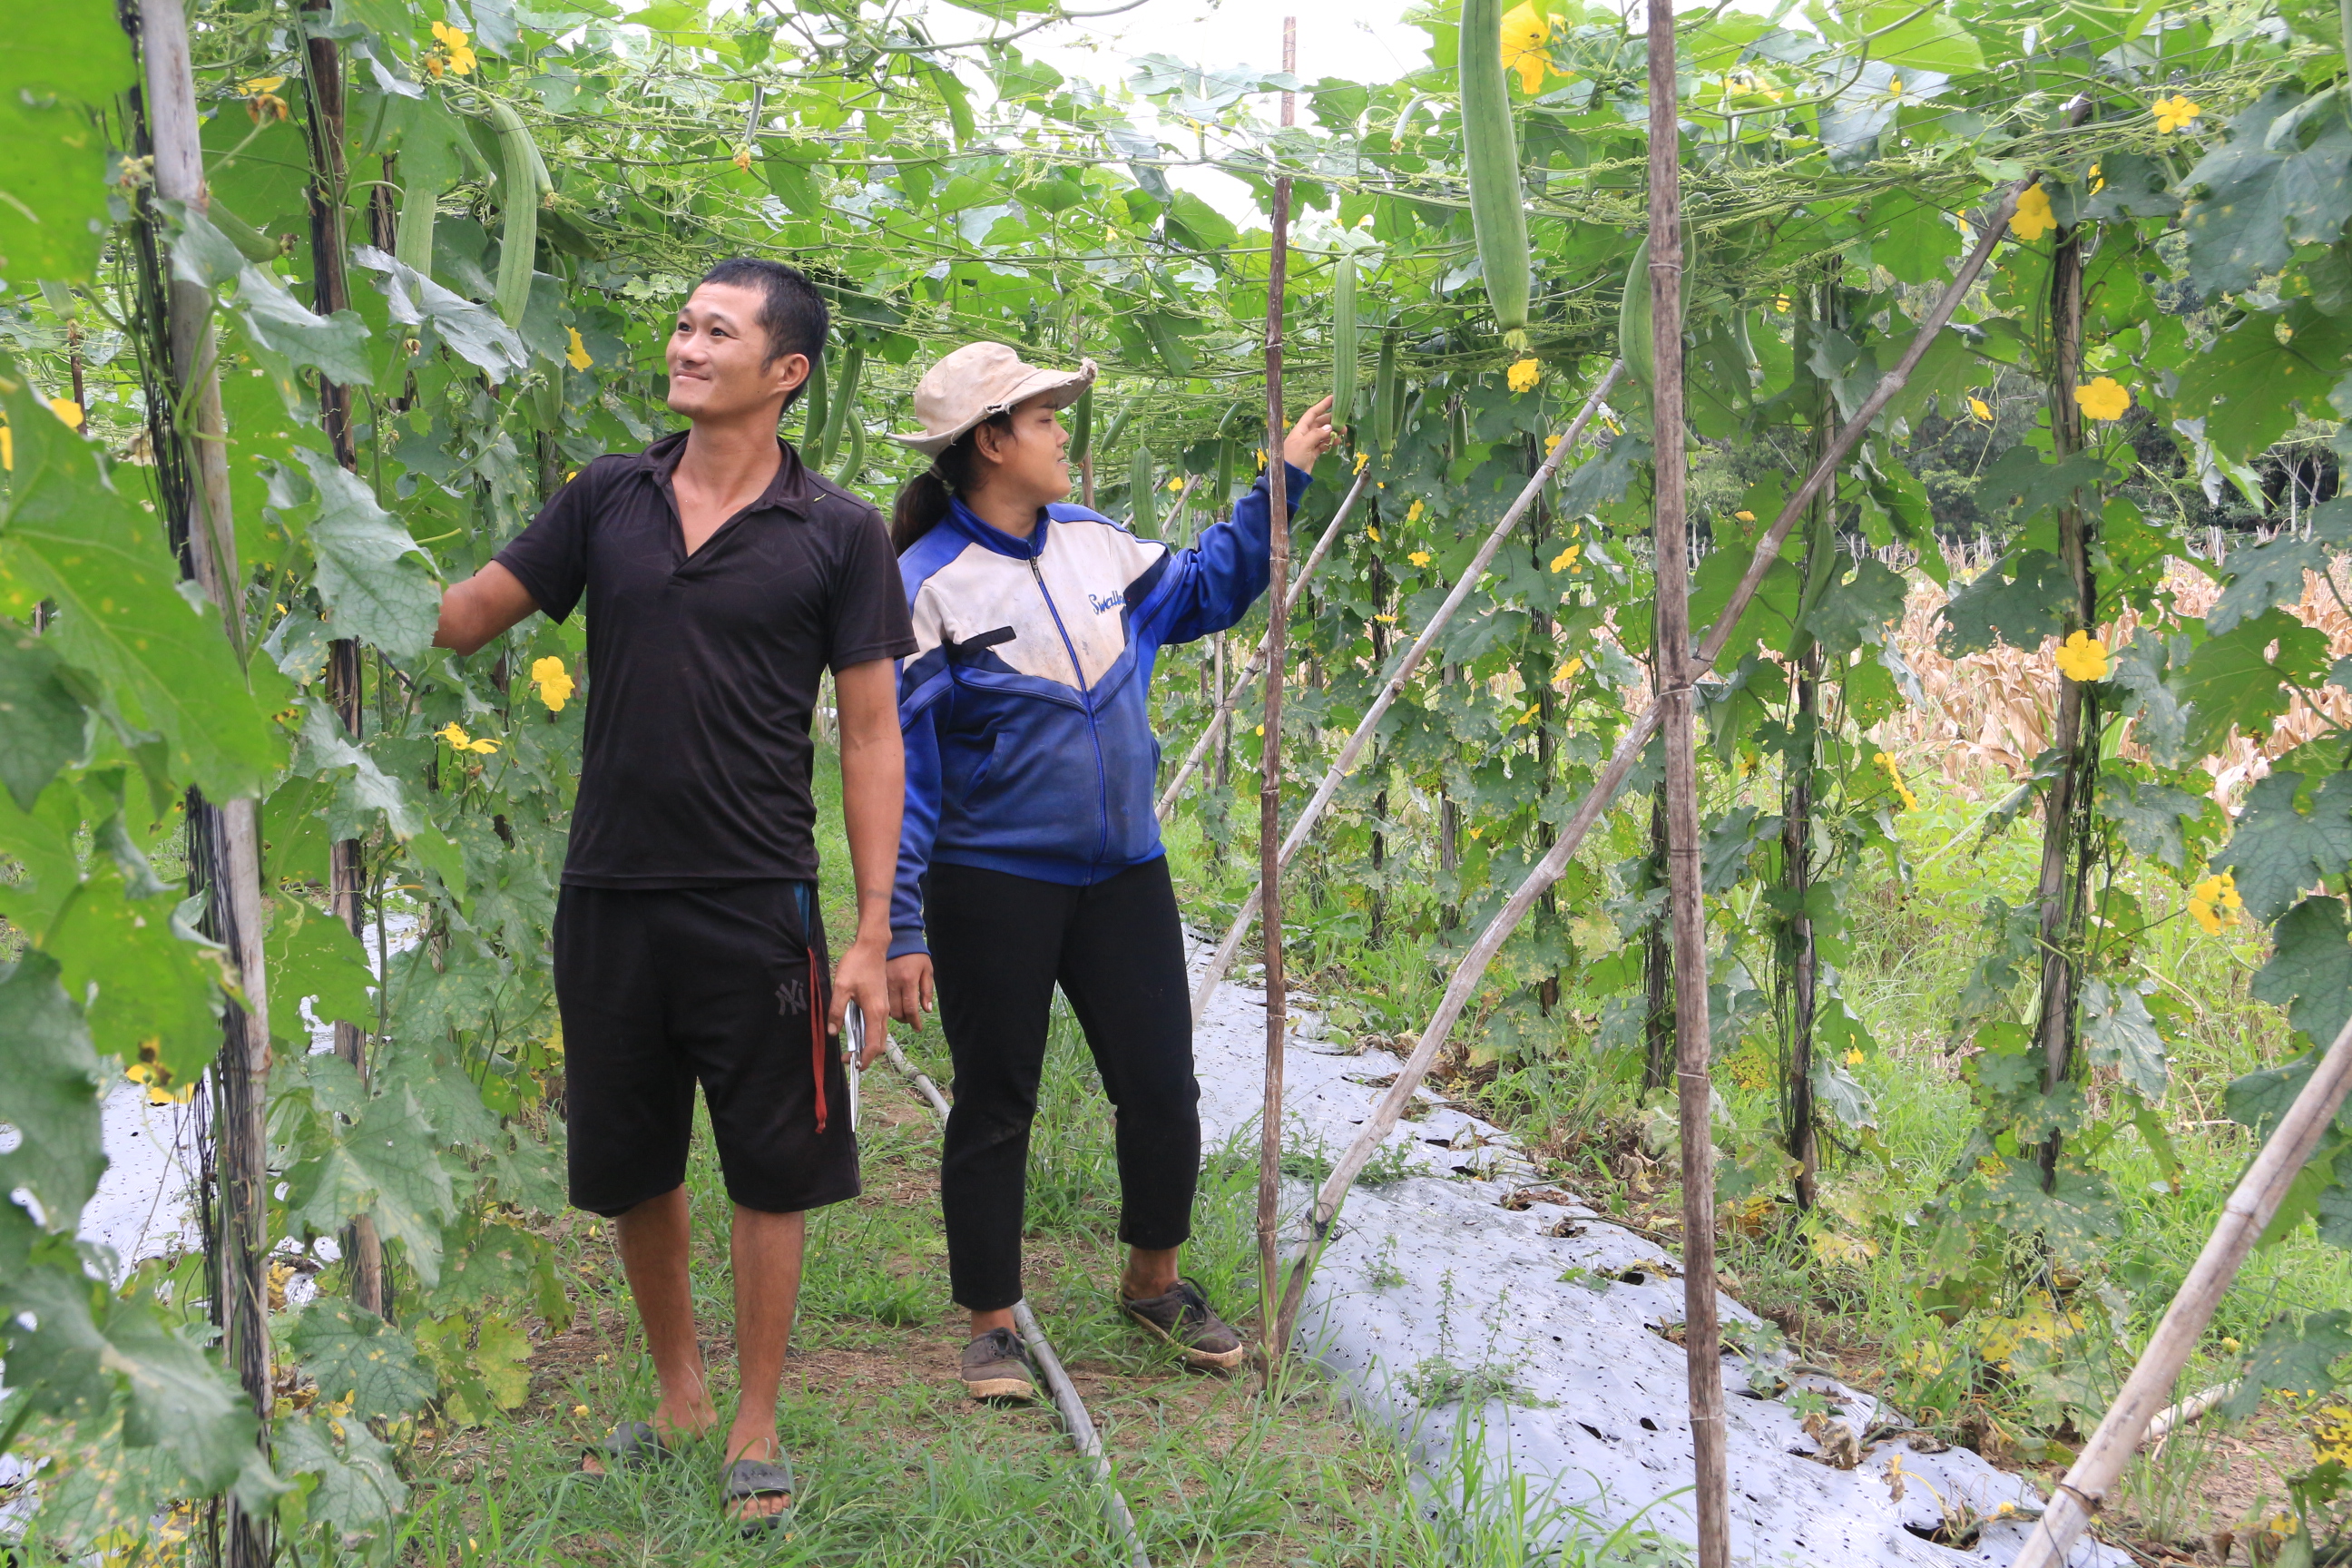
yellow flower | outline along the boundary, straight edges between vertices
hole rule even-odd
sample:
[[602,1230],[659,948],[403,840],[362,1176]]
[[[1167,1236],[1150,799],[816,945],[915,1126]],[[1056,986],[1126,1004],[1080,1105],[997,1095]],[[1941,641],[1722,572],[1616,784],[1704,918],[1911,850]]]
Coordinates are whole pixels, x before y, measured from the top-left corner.
[[1425,551],[1415,551],[1409,553],[1408,559],[1412,564],[1417,568],[1426,567],[1431,560],[1431,554]]
[[2109,421],[2120,419],[2132,405],[2130,392],[2110,377],[2100,376],[2086,385],[2078,385],[2074,394],[2078,405],[2084,413],[2094,420]]
[[593,358],[585,349],[584,342],[576,327],[567,327],[569,344],[565,357],[567,363],[576,371],[585,371],[593,364]]
[[5,424],[0,424],[0,471],[13,471],[13,431]]
[[1856,1048],[1850,1048],[1845,1055],[1845,1061],[1847,1066],[1854,1066],[1862,1064],[1865,1060],[1864,1053]]
[[1407,524],[1417,521],[1423,514],[1425,509],[1423,500],[1415,500],[1410,505],[1406,518]]
[[1555,574],[1576,566],[1581,545],[1570,544],[1550,561],[1547,570]]
[[79,429],[85,421],[82,406],[71,399],[63,396],[47,399],[47,405],[59,420],[69,427]]
[[2170,133],[2189,126],[2201,115],[2201,106],[2181,95],[2176,94],[2170,98],[2158,100],[2152,107],[2159,133]]
[[1972,396],[1968,399],[1968,406],[1972,416],[1979,420],[1987,423],[1991,423],[1992,414],[1987,403],[1979,398]]
[[1548,457],[1556,450],[1562,438],[1562,433],[1556,433],[1547,436],[1544,446],[1545,452]]
[[1522,91],[1532,94],[1540,88],[1549,62],[1545,46],[1549,28],[1545,19],[1538,16],[1532,4],[1523,3],[1504,16],[1501,25],[1501,58],[1505,69],[1517,72]]
[[590,1414],[589,1406],[584,1404],[579,1404],[572,1406],[572,1413],[575,1416],[583,1417]]
[[1474,826],[1467,829],[1468,835],[1474,840],[1481,838],[1483,835],[1483,827]]
[[1381,542],[1381,536],[1377,527],[1368,526],[1366,530],[1367,536],[1374,542]]
[[1351,470],[1351,474],[1360,474],[1370,459],[1370,453],[1367,451],[1360,451]]
[[242,94],[251,96],[274,92],[286,79],[281,74],[247,79],[238,83],[237,90]]
[[739,171],[748,174],[751,168],[752,153],[748,145],[738,150],[733,158],[732,162]]
[[2085,683],[2105,679],[2109,672],[2108,651],[2104,643],[2079,629],[2070,634],[2054,656],[2057,668],[2063,676],[2079,683]]
[[1509,389],[1515,395],[1534,389],[1540,382],[1541,373],[1539,363],[1531,356],[1514,363],[1507,368],[1507,380]]
[[436,733],[456,751],[487,755],[496,752],[500,744],[497,740],[470,738],[460,725],[453,721]]
[[1792,302],[1790,297],[1784,293],[1776,296],[1773,304],[1774,310],[1784,314],[1792,309]]
[[461,76],[472,73],[478,65],[477,55],[470,46],[467,32],[443,22],[436,22],[432,25],[433,35],[445,47],[447,68]]
[[273,92],[262,91],[248,96],[247,105],[249,119],[257,125],[266,121],[283,121],[289,118],[289,109],[286,101]]
[[1916,809],[1918,804],[1916,796],[1908,788],[1902,777],[1894,758],[1884,751],[1876,752],[1874,761],[1886,773],[1905,809]]
[[1532,721],[1538,717],[1540,710],[1539,706],[1530,706],[1514,723],[1514,727],[1523,726]]
[[1267,459],[1265,449],[1262,448],[1255,448],[1255,456],[1258,468],[1262,469],[1266,467]]
[[1383,613],[1375,616],[1374,619],[1381,624],[1391,625],[1395,624],[1396,616],[1394,613]]
[[1735,520],[1748,522],[1756,521],[1756,514],[1749,510],[1743,510],[1734,512]]
[[2243,908],[2242,897],[2235,889],[2231,874],[2223,872],[2200,881],[2191,888],[2189,901],[2189,913],[2207,935],[2219,934],[2223,926],[2233,921]]
[[531,666],[530,681],[538,688],[541,700],[551,712],[560,711],[573,693],[576,685],[559,657],[548,656],[535,660]]
[[2021,195],[2011,221],[2011,231],[2017,238],[2030,242],[2039,238],[2055,226],[2055,216],[2047,193],[2038,182]]
[[1582,671],[1585,663],[1580,657],[1571,657],[1558,668],[1553,679],[1554,685],[1560,684],[1571,679]]
[[1184,479],[1181,477],[1172,477],[1165,487],[1170,492],[1181,494],[1186,488]]

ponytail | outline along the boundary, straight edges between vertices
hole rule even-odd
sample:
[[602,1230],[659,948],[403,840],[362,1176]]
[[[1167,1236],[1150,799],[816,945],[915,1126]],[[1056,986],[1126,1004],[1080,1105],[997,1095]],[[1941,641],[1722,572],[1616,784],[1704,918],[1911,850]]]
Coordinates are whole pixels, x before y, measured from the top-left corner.
[[[903,554],[948,515],[952,498],[971,489],[979,456],[972,432],[967,431],[939,454],[929,468],[917,473],[903,484],[895,501],[890,529],[890,543],[895,554]],[[1003,432],[1012,428],[1010,412],[999,412],[982,422]]]

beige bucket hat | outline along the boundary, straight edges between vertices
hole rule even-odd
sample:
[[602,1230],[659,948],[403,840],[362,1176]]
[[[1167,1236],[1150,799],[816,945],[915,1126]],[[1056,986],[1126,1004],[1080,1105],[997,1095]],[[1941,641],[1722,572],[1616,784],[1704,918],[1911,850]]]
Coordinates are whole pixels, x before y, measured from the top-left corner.
[[945,356],[923,374],[913,395],[914,414],[925,428],[919,434],[893,434],[891,438],[928,457],[937,457],[956,439],[989,417],[1044,395],[1055,409],[1071,405],[1097,379],[1097,363],[1086,358],[1076,371],[1051,371],[1025,363],[1010,345],[985,341],[967,345]]

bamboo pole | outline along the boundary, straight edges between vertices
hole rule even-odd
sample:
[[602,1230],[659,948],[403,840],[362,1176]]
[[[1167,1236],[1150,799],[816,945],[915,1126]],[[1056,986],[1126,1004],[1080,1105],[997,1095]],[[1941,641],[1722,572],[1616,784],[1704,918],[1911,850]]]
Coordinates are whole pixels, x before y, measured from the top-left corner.
[[2063,1568],[2071,1549],[2137,1450],[2145,1431],[2172,1390],[2233,1279],[2318,1144],[2352,1085],[2352,1023],[2345,1025],[2225,1204],[2211,1235],[2105,1415],[2053,1493],[2049,1506],[2016,1560],[2015,1568]]
[[[265,1455],[273,1398],[265,1268],[268,1238],[267,1093],[270,1058],[259,874],[258,803],[252,796],[213,805],[191,789],[188,814],[192,870],[200,867],[210,898],[205,920],[235,965],[236,991],[224,1007],[216,1131],[222,1211],[217,1305],[230,1358],[257,1417]],[[221,616],[226,633],[241,663],[247,649],[226,456],[226,437],[208,289],[174,278],[168,297],[169,369],[175,404],[194,409],[188,567]],[[145,112],[153,150],[155,195],[201,212],[207,206],[188,33],[180,0],[143,0],[137,12]],[[272,1555],[268,1519],[249,1513],[231,1492],[224,1558],[229,1568],[263,1568]]]
[[[1388,679],[1282,843],[1276,868],[1286,867],[1310,835],[1392,706],[1456,612],[1466,602],[1492,560],[1534,500],[1555,475],[1598,412],[1603,398],[1622,373],[1622,362],[1613,362],[1557,443],[1482,544],[1445,599]],[[1262,882],[1248,894],[1196,986],[1192,1010],[1195,1026],[1201,1021],[1260,910]]]
[[[1266,1001],[1264,1078],[1256,1206],[1261,1334],[1269,1373],[1280,1365],[1283,1342],[1270,1331],[1276,1324],[1278,1209],[1286,1025],[1286,994],[1281,921],[1280,793],[1282,772],[1281,717],[1286,652],[1286,615],[1269,614],[1265,639],[1266,668],[1260,798],[1261,883],[1268,934],[1264,945]],[[1270,605],[1286,606],[1289,537],[1282,366],[1286,252],[1291,183],[1286,174],[1275,182],[1265,348],[1270,555],[1268,599]],[[1296,71],[1297,17],[1286,16],[1283,26],[1283,70]],[[1286,129],[1295,122],[1295,94],[1282,93],[1280,122]]]
[[[1166,821],[1182,787],[1202,764],[1220,730],[1245,689],[1265,665],[1271,626],[1228,688],[1221,688],[1218,702],[1186,758],[1161,794],[1155,810],[1158,818]],[[1285,617],[1295,610],[1307,586],[1333,545],[1369,480],[1369,473],[1359,475],[1311,552],[1290,583],[1282,607]]]
[[[1045,1382],[1053,1402],[1075,1447],[1087,1459],[1104,1490],[1104,1511],[1124,1540],[1130,1568],[1150,1568],[1129,1507],[1116,1485],[1115,1476],[1098,1434],[1077,1390],[1024,1298],[1013,1306],[1016,1327]],[[944,1125],[950,1112],[950,1104],[932,1079],[916,1068],[895,1040],[886,1040],[887,1059],[911,1083]]]
[[1655,374],[1653,394],[1655,583],[1668,847],[1670,922],[1673,932],[1685,1301],[1684,1341],[1695,1473],[1698,1555],[1701,1568],[1728,1568],[1727,1467],[1716,1278],[1708,979],[1693,710],[1695,682],[1702,668],[1693,660],[1690,632],[1682,313],[1684,262],[1680,203],[1679,131],[1673,0],[1649,0],[1649,265]]
[[[1592,826],[1604,813],[1658,727],[1659,709],[1654,701],[1629,726],[1555,844],[1486,926],[1458,964],[1432,1019],[1390,1087],[1319,1187],[1308,1217],[1308,1234],[1285,1286],[1284,1313],[1295,1313],[1311,1268],[1345,1195],[1398,1121],[1495,956],[1539,895],[1558,879]],[[1984,218],[1976,245],[1896,363],[1879,382],[1785,505],[1753,552],[1749,564],[1690,667],[1694,679],[1717,659],[1796,523],[1802,518],[1878,416],[1896,395],[1989,263],[2025,189],[2041,176],[2035,170],[2010,186]],[[2088,99],[2079,96],[2067,106],[2070,124],[2087,110]]]
[[[340,45],[332,38],[311,34],[306,39],[307,130],[312,171],[309,193],[315,310],[330,316],[348,307],[344,225],[346,180],[344,95]],[[382,1245],[373,1214],[355,1215],[341,1238],[353,1302],[381,1317],[386,1309]],[[365,872],[362,847],[356,838],[343,838],[331,845],[330,898],[332,912],[359,939],[363,933]],[[351,738],[361,736],[362,682],[359,642],[351,637],[330,642],[326,672],[329,702]],[[319,384],[321,416],[335,458],[347,471],[358,472],[349,389],[321,376]],[[367,1036],[358,1026],[339,1019],[333,1026],[336,1050],[365,1082],[367,1075]],[[306,0],[304,11],[324,15],[326,0]]]

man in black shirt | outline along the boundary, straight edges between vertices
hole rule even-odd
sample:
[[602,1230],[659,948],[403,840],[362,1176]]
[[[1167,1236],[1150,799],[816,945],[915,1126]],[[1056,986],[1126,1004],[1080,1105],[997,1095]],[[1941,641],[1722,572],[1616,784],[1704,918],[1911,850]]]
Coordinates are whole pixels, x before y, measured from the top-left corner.
[[[735,259],[713,268],[680,310],[667,349],[669,404],[691,426],[639,453],[591,462],[494,561],[446,594],[436,643],[467,655],[537,610],[561,619],[586,598],[588,690],[583,759],[553,939],[554,976],[565,1033],[572,1203],[611,1218],[661,1385],[652,1423],[622,1423],[588,1468],[658,1458],[666,1441],[716,1427],[691,1311],[685,1173],[696,1081],[702,1083],[730,1198],[740,1395],[725,1449],[729,1508],[748,1531],[773,1526],[792,1505],[793,1481],[775,1436],[775,1401],[799,1288],[806,1211],[859,1192],[845,1071],[835,1039],[852,997],[873,1023],[866,1059],[882,1049],[890,899],[904,792],[894,660],[915,650],[897,565],[877,511],[807,468],[777,428],[824,349],[828,312],[802,274],[772,262]],[[845,824],[858,898],[858,930],[824,999],[824,934],[817,918],[809,724],[822,669],[835,674]]]

